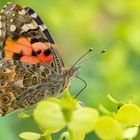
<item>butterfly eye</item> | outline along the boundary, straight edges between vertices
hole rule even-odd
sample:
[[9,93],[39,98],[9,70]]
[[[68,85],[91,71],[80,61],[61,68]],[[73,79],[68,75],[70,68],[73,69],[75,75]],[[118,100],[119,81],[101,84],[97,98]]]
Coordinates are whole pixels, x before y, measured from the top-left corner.
[[4,104],[8,104],[10,101],[10,97],[6,95],[1,98],[3,99],[1,99]]

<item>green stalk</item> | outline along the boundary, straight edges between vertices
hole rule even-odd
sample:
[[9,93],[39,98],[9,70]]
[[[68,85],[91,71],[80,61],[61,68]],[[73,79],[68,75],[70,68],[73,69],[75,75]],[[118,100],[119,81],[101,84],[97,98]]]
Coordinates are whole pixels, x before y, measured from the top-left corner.
[[70,135],[70,140],[84,140],[85,135],[81,133],[77,133],[76,131],[76,133],[69,129],[68,128],[69,137]]
[[42,135],[45,139],[46,140],[52,140],[51,133],[49,133],[44,130],[40,128],[41,132],[42,130]]
[[52,140],[51,134],[50,136],[49,134],[44,136],[45,138],[45,140]]
[[74,137],[74,133],[69,129],[68,128],[69,137],[70,135],[70,140],[75,140]]

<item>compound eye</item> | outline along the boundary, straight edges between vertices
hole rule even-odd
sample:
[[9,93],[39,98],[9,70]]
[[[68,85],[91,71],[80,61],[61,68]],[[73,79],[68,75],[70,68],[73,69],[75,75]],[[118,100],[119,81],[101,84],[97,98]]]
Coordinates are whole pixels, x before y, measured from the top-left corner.
[[6,95],[4,95],[1,100],[3,100],[1,101],[5,104],[8,104],[10,101],[10,97]]

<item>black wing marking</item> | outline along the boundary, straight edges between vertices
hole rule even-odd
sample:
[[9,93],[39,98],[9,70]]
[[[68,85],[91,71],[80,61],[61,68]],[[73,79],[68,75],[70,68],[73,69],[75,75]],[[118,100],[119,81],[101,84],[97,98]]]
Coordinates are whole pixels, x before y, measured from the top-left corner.
[[[0,28],[2,24],[2,28],[0,29],[1,37],[0,35],[1,44],[1,46],[0,44],[2,51],[5,44],[5,39],[6,41],[7,37],[11,37],[13,41],[14,40],[18,40],[21,37],[30,37],[31,39],[31,43],[38,42],[43,42],[56,45],[54,43],[53,37],[52,39],[51,35],[41,19],[32,9],[28,8],[23,8],[17,4],[9,3],[8,4],[4,6],[3,11],[2,9],[1,14],[0,19],[1,17]],[[64,67],[63,61],[61,57],[58,52],[56,47],[50,47],[51,53],[53,56],[54,62],[53,60],[54,65],[53,63],[49,68],[50,68],[57,72],[62,72],[62,67]],[[4,55],[1,55],[1,57],[2,59]]]
[[[41,19],[34,10],[28,7],[24,8],[26,9],[28,13],[36,22],[39,26],[43,33],[44,33],[48,40],[51,44],[55,44],[55,40],[54,42],[53,38],[50,33],[47,27],[46,27]],[[64,67],[64,63],[62,59],[60,54],[59,53],[59,52],[56,47],[54,48],[52,48],[50,49],[53,55],[55,66],[56,68],[59,72],[60,74],[62,71],[62,67]]]
[[26,9],[28,13],[36,22],[42,30],[44,34],[45,34],[48,39],[50,43],[55,44],[55,43],[52,37],[47,28],[44,24],[40,17],[38,16],[34,10],[28,7],[24,8]]

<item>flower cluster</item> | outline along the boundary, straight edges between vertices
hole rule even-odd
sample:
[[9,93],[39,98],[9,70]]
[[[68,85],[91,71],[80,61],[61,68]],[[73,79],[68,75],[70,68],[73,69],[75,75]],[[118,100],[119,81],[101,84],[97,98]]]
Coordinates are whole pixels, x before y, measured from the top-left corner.
[[113,113],[112,113],[107,110],[102,106],[100,107],[100,111],[101,111],[103,115],[99,115],[99,111],[97,109],[89,108],[91,107],[86,107],[79,102],[75,99],[70,96],[68,91],[67,89],[65,96],[60,99],[52,98],[49,99],[45,101],[41,101],[36,107],[34,110],[32,115],[20,114],[20,117],[24,118],[29,117],[31,117],[38,125],[41,131],[41,133],[28,132],[24,132],[20,134],[20,137],[27,140],[38,140],[42,137],[45,137],[46,140],[52,140],[51,136],[52,134],[57,132],[66,127],[66,131],[62,133],[59,139],[60,140],[84,140],[86,134],[92,131],[94,131],[99,138],[101,139],[105,139],[109,140],[113,139],[115,140],[130,139],[134,138],[137,134],[139,129],[138,127],[140,124],[140,108],[137,106],[133,104],[124,104],[120,102],[118,102],[110,96],[109,97],[113,102],[117,103],[119,108],[117,112]]

